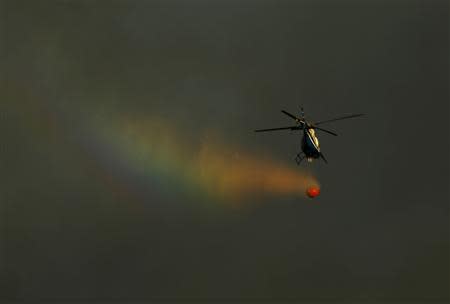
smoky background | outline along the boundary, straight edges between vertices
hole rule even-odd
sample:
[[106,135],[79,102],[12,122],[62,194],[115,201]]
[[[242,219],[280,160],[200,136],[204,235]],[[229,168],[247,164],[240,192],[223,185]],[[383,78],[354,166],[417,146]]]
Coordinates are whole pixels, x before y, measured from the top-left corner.
[[[449,236],[448,2],[442,1],[9,1],[0,1],[1,108],[0,193],[1,222],[0,299],[15,301],[247,301],[426,302],[448,302]],[[83,123],[124,115],[158,116],[173,124],[182,136],[195,143],[207,129],[217,133],[224,142],[292,165],[301,139],[290,133],[255,135],[252,129],[290,124],[279,110],[298,111],[301,104],[312,120],[353,112],[367,113],[366,118],[328,125],[340,135],[336,139],[321,133],[321,146],[330,164],[316,163],[311,168],[323,187],[319,200],[311,201],[288,196],[251,200],[242,208],[231,208],[214,200],[201,202],[167,182],[160,188],[130,186],[119,172],[101,166],[76,140],[96,131]],[[124,183],[131,191],[117,191]]]

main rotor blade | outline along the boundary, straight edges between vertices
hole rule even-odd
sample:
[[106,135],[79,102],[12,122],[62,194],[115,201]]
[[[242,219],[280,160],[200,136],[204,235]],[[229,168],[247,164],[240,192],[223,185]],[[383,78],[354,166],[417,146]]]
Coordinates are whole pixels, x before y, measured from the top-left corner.
[[298,122],[302,121],[301,120],[301,119],[290,113],[286,111],[282,110],[281,111],[281,112],[297,121]]
[[264,129],[260,129],[254,131],[256,132],[264,132],[269,131],[286,130],[301,130],[302,128],[298,126],[293,126],[291,127],[284,127],[276,128]]
[[332,119],[316,122],[312,125],[317,125],[334,121],[342,120],[351,118],[363,116],[365,114],[351,114],[353,115],[348,115],[339,117]]
[[320,156],[324,161],[325,163],[329,163],[328,162],[324,156],[322,152],[320,152]]
[[319,127],[314,126],[311,128],[315,129],[328,133],[335,136],[337,136],[339,135],[333,132]]

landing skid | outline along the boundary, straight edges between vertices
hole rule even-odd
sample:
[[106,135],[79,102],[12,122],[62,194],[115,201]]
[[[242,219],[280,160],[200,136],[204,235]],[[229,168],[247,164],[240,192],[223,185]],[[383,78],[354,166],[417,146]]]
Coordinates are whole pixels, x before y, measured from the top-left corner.
[[[303,153],[305,152],[301,152],[296,155],[295,160],[297,164],[297,165],[301,165],[299,164],[305,159],[309,162],[311,163],[313,160],[313,158],[312,157],[308,157]],[[324,158],[325,162],[327,161]]]
[[296,156],[295,160],[297,164],[297,165],[301,165],[300,164],[305,158],[303,151],[302,153],[298,153]]

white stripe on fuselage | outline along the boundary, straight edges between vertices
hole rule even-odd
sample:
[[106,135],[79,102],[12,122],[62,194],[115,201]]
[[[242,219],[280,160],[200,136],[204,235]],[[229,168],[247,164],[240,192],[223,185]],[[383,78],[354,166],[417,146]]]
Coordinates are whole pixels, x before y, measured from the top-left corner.
[[313,144],[316,149],[316,150],[320,152],[319,143],[317,137],[315,135],[313,130],[312,129],[308,129],[306,130],[309,138]]

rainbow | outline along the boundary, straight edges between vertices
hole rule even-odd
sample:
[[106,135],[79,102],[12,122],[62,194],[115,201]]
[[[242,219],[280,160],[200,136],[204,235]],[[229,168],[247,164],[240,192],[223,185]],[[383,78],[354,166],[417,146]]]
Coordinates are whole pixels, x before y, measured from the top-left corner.
[[83,167],[89,169],[87,173],[98,179],[106,181],[112,192],[135,196],[147,193],[158,193],[163,196],[171,192],[175,192],[197,197],[211,198],[215,201],[234,202],[241,202],[251,198],[274,196],[296,196],[305,197],[308,186],[320,186],[315,177],[300,167],[292,167],[262,155],[231,144],[220,135],[211,130],[207,130],[192,137],[183,132],[183,128],[171,121],[155,116],[128,114],[118,114],[115,110],[101,116],[94,108],[90,112],[64,108],[52,103],[38,103],[22,93],[27,91],[16,88],[16,102],[7,103],[7,108],[18,116],[22,125],[37,136],[46,136],[52,134],[49,138],[64,138],[64,142],[70,143],[70,148],[79,158]]
[[89,144],[91,150],[105,166],[115,166],[121,169],[113,171],[124,181],[132,175],[134,181],[138,180],[148,188],[160,189],[175,188],[180,191],[196,195],[201,192],[203,196],[234,202],[243,201],[249,198],[273,195],[288,195],[305,196],[306,188],[313,185],[318,186],[318,182],[311,174],[275,161],[224,143],[220,136],[209,131],[202,136],[193,140],[170,122],[159,118],[135,116],[131,117],[110,117],[96,122],[88,128],[93,137]]

